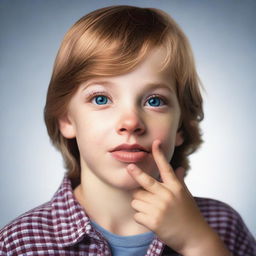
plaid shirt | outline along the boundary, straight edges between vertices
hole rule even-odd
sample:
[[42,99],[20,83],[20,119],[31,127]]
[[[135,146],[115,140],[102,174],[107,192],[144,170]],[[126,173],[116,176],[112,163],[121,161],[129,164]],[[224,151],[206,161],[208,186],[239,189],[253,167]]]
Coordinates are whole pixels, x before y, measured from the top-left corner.
[[[81,206],[74,197],[71,182],[66,176],[60,187],[53,197],[52,200],[22,215],[5,227],[0,232],[0,256],[6,255],[10,256],[21,255],[59,255],[63,256],[68,255],[77,255],[102,256],[111,255],[111,251],[105,238],[91,225],[89,217]],[[254,239],[248,230],[238,213],[226,204],[216,200],[195,197],[196,202],[202,213],[211,227],[216,230],[231,252],[236,256],[256,256],[256,244]],[[179,255],[155,237],[148,249],[146,256]]]

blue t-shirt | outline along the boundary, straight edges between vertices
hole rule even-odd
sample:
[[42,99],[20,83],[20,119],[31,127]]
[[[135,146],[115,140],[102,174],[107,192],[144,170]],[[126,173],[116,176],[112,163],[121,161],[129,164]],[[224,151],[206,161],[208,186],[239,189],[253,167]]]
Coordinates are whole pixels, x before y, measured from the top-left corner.
[[112,233],[100,226],[96,223],[92,221],[92,225],[106,238],[110,246],[111,251],[113,256],[143,256],[145,255],[147,251],[149,246],[155,237],[155,234],[152,232],[148,232],[141,234],[130,236],[123,236],[117,235]]

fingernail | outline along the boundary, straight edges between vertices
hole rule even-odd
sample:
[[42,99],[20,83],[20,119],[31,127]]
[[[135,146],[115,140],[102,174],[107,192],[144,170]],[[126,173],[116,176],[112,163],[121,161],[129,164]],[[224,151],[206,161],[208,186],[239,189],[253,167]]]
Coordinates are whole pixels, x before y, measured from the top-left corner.
[[128,170],[133,173],[138,174],[140,173],[140,169],[136,168],[136,166],[132,164],[131,164],[127,166]]
[[133,171],[135,168],[136,167],[132,164],[130,164],[127,166],[128,170]]

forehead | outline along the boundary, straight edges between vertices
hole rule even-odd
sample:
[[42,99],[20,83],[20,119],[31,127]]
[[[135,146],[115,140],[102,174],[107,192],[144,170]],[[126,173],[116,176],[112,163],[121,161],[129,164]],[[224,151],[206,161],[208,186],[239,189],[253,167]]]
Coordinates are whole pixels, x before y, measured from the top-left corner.
[[137,71],[146,72],[151,71],[152,74],[156,76],[163,76],[170,73],[171,70],[170,69],[169,65],[166,65],[166,61],[167,51],[164,47],[156,47],[152,49],[151,50],[143,60],[137,65],[136,69]]
[[87,88],[95,84],[99,84],[103,86],[110,87],[114,84],[126,84],[127,86],[131,85],[138,86],[144,85],[150,88],[158,87],[165,88],[173,89],[174,81],[171,70],[168,66],[164,69],[163,68],[165,61],[165,56],[166,52],[164,48],[155,48],[149,52],[149,54],[132,70],[126,73],[119,75],[103,77],[97,77],[90,79],[84,83],[83,83],[82,87]]

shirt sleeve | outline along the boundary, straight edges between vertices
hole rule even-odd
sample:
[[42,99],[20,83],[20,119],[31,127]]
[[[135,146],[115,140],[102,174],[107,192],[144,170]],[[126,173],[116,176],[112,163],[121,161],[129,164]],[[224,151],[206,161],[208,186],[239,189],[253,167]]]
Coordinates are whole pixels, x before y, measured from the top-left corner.
[[256,256],[256,243],[255,239],[245,224],[239,213],[228,204],[218,200],[209,198],[194,197],[199,208],[202,214],[210,226],[214,229],[225,244],[229,250],[229,251],[233,253],[233,256]]
[[227,231],[225,234],[224,238],[224,242],[226,242],[229,247],[229,248],[233,253],[234,256],[246,256],[244,255],[252,256],[256,256],[256,243],[255,239],[248,229],[240,215],[233,209],[232,209],[236,214],[237,215],[235,221],[233,222],[233,226],[234,227],[230,226],[230,231],[227,226]]

